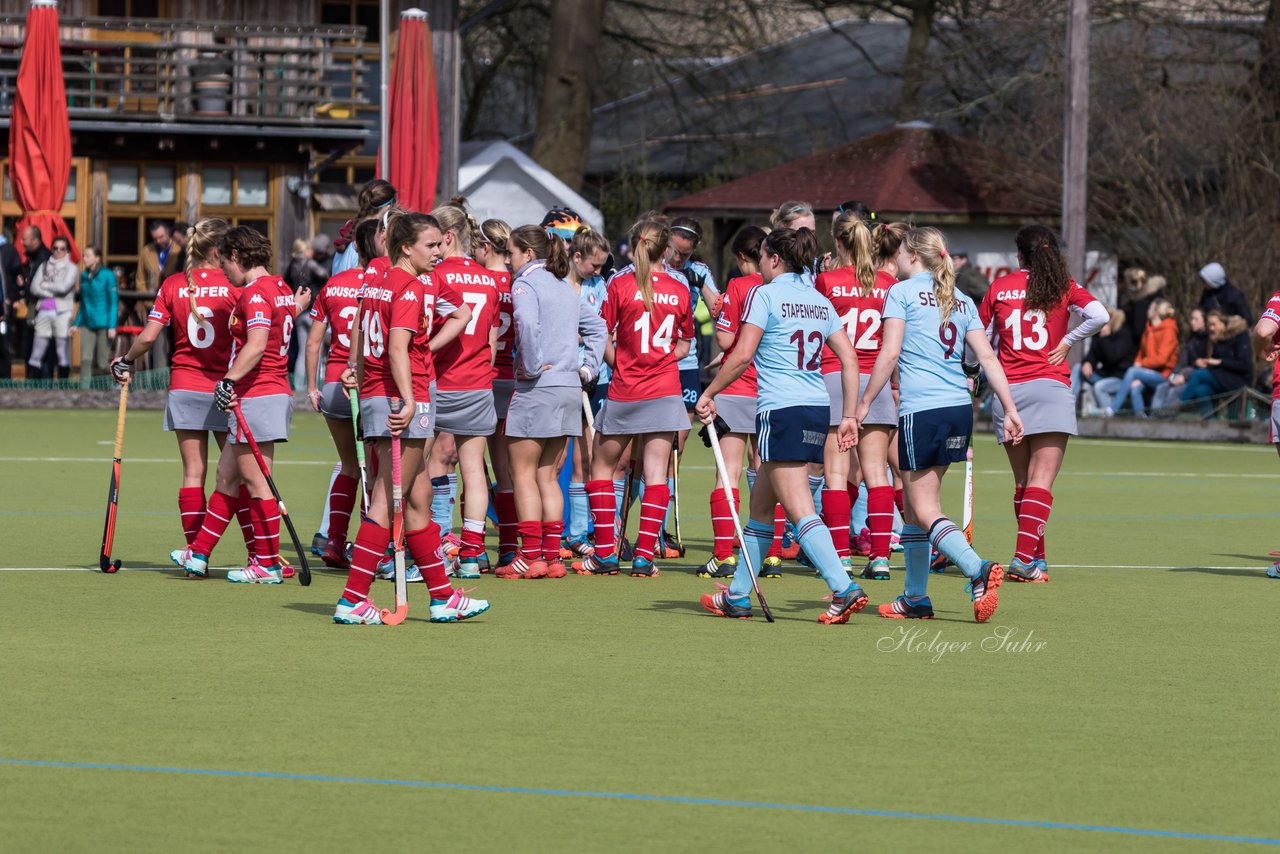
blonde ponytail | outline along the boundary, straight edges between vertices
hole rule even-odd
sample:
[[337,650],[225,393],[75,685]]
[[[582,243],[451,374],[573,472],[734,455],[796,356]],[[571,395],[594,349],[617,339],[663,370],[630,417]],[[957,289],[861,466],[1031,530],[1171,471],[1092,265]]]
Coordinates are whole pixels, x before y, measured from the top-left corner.
[[652,313],[654,306],[652,272],[666,253],[670,238],[670,228],[669,221],[661,215],[644,217],[632,227],[630,234],[635,267],[635,279],[647,312]]
[[949,322],[958,302],[955,292],[956,273],[953,261],[946,247],[942,232],[932,227],[911,228],[904,236],[903,243],[908,252],[917,256],[927,270],[931,273],[933,281],[933,291],[940,317],[940,328],[944,328]]
[[191,312],[199,317],[196,295],[197,288],[195,284],[193,272],[197,264],[207,264],[212,258],[220,242],[230,228],[230,224],[224,219],[213,217],[200,220],[186,231],[186,255],[184,272],[188,287]]
[[832,236],[836,243],[839,262],[838,267],[854,266],[856,277],[861,286],[861,294],[864,298],[870,295],[874,286],[876,274],[875,256],[872,234],[865,220],[854,211],[839,214],[832,227]]

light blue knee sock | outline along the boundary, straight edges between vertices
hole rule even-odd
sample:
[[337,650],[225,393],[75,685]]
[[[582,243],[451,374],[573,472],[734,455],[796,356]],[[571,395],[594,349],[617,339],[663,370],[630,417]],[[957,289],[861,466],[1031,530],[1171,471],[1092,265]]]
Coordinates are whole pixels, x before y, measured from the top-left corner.
[[821,493],[824,483],[824,477],[810,475],[808,479],[811,495],[818,515],[822,514],[821,503]]
[[749,490],[753,490],[757,475],[756,469],[752,468],[747,468],[745,471],[746,477],[748,484]]
[[949,518],[943,517],[935,521],[928,534],[928,539],[939,552],[945,555],[969,578],[976,578],[981,572],[982,560],[966,540],[960,529]]
[[930,549],[928,537],[922,529],[913,525],[905,525],[902,530],[901,538],[906,566],[904,594],[910,599],[917,600],[926,596],[930,561]]
[[453,515],[452,498],[450,494],[449,480],[447,476],[439,476],[431,479],[432,489],[431,513],[432,521],[438,525],[442,537],[451,532]]
[[739,599],[748,597],[753,589],[752,576],[752,568],[757,574],[761,569],[773,539],[773,523],[762,523],[750,518],[744,530],[744,560],[740,561],[730,584],[729,593],[732,598]]
[[797,525],[798,539],[801,547],[834,593],[842,593],[850,587],[851,582],[834,546],[829,530],[819,515],[813,514],[800,519]]
[[851,523],[851,529],[855,535],[859,534],[862,530],[869,527],[867,517],[867,499],[868,493],[864,482],[859,485],[857,500],[853,503]]
[[569,524],[566,532],[568,537],[571,541],[585,539],[587,532],[587,525],[590,514],[588,497],[584,484],[571,482],[569,486]]
[[666,483],[669,493],[669,500],[666,512],[664,514],[663,522],[660,531],[660,536],[667,534],[668,521],[674,511],[675,497],[675,482],[673,477],[668,477]]

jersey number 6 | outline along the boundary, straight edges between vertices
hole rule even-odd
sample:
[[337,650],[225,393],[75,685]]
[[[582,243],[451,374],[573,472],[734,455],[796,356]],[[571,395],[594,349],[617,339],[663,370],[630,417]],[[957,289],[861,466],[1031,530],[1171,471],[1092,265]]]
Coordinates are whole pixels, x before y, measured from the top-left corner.
[[820,367],[824,337],[820,331],[812,331],[808,333],[807,339],[813,347],[806,361],[805,347],[806,335],[803,330],[796,330],[789,339],[797,345],[797,369],[804,371],[815,371]]

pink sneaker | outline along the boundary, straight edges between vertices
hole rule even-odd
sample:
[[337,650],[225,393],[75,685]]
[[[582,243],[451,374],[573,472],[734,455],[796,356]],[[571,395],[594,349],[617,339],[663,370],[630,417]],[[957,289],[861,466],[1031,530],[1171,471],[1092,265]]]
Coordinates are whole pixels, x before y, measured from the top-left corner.
[[869,556],[871,553],[871,535],[869,529],[863,528],[857,536],[852,541],[850,545],[853,552],[858,555],[863,556]]
[[234,583],[267,584],[280,584],[283,580],[283,573],[279,567],[264,568],[255,560],[241,570],[230,571],[227,575],[227,580]]

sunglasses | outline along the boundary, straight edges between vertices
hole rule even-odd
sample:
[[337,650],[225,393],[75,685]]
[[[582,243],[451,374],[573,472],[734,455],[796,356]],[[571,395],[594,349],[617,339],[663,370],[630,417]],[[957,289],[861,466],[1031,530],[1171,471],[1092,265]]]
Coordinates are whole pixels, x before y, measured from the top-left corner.
[[52,249],[53,252],[67,252],[70,250],[67,246],[59,244],[60,245],[55,245]]

